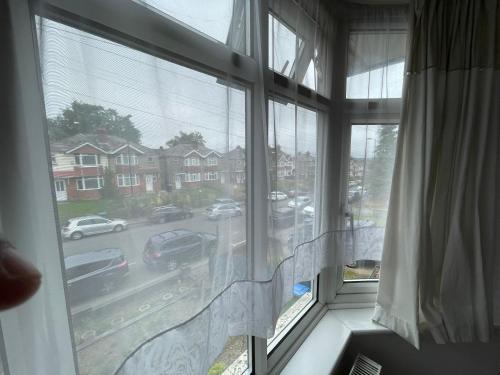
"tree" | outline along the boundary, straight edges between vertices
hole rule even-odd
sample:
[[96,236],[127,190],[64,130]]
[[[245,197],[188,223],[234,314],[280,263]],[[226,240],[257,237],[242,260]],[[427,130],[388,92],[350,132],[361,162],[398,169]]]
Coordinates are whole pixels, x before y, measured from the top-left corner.
[[102,198],[109,199],[113,199],[117,198],[119,194],[115,184],[115,175],[113,172],[110,168],[106,168],[104,172],[103,179],[103,186],[101,190],[101,192]]
[[114,109],[109,108],[107,109],[101,106],[88,104],[77,101],[73,101],[70,106],[63,110],[61,114],[54,118],[48,119],[48,129],[51,140],[57,140],[80,133],[87,134],[94,134],[103,131],[107,134],[120,137],[131,142],[140,143],[141,139],[141,132],[136,128],[131,120],[131,115],[122,116]]
[[196,131],[190,133],[186,133],[182,131],[180,131],[179,135],[174,136],[173,138],[166,142],[166,147],[172,147],[176,146],[180,144],[190,144],[193,148],[197,148],[201,146],[205,146],[206,141],[203,136],[200,132]]
[[368,165],[367,181],[368,193],[372,195],[375,198],[384,199],[388,197],[390,190],[391,180],[395,156],[398,127],[397,125],[383,125],[379,127],[377,136],[378,142],[375,147],[373,160]]

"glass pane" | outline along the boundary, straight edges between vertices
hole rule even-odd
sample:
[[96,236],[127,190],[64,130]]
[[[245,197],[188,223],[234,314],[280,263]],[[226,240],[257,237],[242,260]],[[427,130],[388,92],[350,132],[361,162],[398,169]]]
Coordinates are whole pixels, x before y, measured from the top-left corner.
[[402,90],[404,75],[404,64],[406,45],[406,33],[400,32],[389,33],[379,32],[350,32],[349,39],[348,72],[346,86],[346,97],[350,99],[365,99],[398,98],[402,97]]
[[[233,84],[229,86],[219,79],[148,55],[73,28],[37,17],[42,74],[51,153],[57,161],[52,170],[53,178],[64,182],[66,189],[56,195],[71,310],[72,325],[80,374],[105,375],[114,373],[125,357],[146,340],[193,317],[234,280],[247,280],[245,158],[246,89]],[[234,360],[246,368],[246,340],[232,337],[214,366],[230,368]],[[75,153],[100,155],[100,163],[96,167],[75,165]],[[216,198],[232,203],[230,209],[220,211]],[[206,172],[212,177],[208,180],[199,181]],[[100,224],[94,220],[104,217],[110,220]],[[124,154],[125,166],[116,161]],[[221,373],[212,367],[210,374]],[[197,162],[184,163],[191,158]],[[126,163],[136,158],[137,163]]]
[[[312,239],[316,231],[314,227],[314,204],[317,151],[317,116],[316,112],[291,104],[286,104],[271,100],[269,104],[269,146],[271,158],[271,190],[270,197],[271,203],[272,253],[272,262],[276,264],[293,253],[297,245]],[[268,340],[268,350],[272,349],[279,339],[280,334],[292,326],[292,322],[306,310],[313,297],[311,281],[305,280],[294,285],[292,293],[293,297],[283,309],[278,321],[274,337]]]
[[208,7],[207,1],[201,0],[136,0],[137,2],[142,3],[165,15],[166,17],[170,17],[183,24],[231,47],[242,54],[246,53],[246,0],[211,0]]
[[345,256],[346,264],[344,275],[344,280],[361,279],[378,279],[388,207],[388,203],[391,187],[398,131],[398,125],[383,124],[385,125],[353,125],[351,137],[351,153],[348,184],[348,207],[351,214],[345,227],[353,229],[353,242],[347,247]]
[[269,68],[282,74],[291,77],[294,73],[294,66],[296,55],[296,45],[297,41],[296,34],[288,27],[269,13],[268,23],[269,31],[269,52],[268,56],[269,62]]

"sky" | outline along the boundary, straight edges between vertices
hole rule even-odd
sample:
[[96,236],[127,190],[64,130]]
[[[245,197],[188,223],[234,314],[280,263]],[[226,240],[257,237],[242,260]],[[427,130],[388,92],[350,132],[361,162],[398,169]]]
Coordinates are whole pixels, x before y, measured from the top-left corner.
[[[120,115],[132,115],[132,121],[142,134],[142,144],[157,149],[181,131],[187,132],[198,131],[203,135],[209,147],[221,152],[226,152],[238,146],[245,147],[245,88],[228,87],[214,77],[146,54],[76,29],[45,19],[39,19],[37,24],[39,37],[41,66],[47,117],[55,117],[74,100],[116,109]],[[210,1],[210,7],[205,0],[188,0],[184,1],[164,0],[136,0],[222,43],[226,41],[232,14],[233,0]],[[292,154],[296,151],[316,153],[316,113],[299,107],[296,116],[294,104],[270,104],[270,144],[274,142],[274,127],[278,142],[285,151]],[[402,67],[394,66],[356,75],[347,79],[348,97],[376,97],[385,93],[394,96],[400,95],[399,78],[402,74]],[[294,56],[289,29],[276,27],[275,50],[280,52],[275,57],[279,66],[284,66],[283,58]],[[364,154],[365,132],[353,129],[353,151],[356,157]],[[374,142],[368,142],[368,154],[373,153]]]

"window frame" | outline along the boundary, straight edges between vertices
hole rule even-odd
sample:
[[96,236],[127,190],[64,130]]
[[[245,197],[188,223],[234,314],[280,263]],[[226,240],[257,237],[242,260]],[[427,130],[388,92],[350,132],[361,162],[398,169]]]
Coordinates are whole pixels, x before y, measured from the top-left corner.
[[[255,212],[247,219],[247,248],[252,250],[250,254],[249,271],[259,274],[260,239],[267,229],[265,223],[258,218],[263,216],[267,193],[262,186],[254,185],[253,181],[263,179],[265,172],[260,167],[263,163],[263,152],[254,142],[260,142],[260,135],[251,124],[254,119],[262,119],[262,108],[258,104],[263,90],[266,102],[270,94],[283,95],[306,107],[330,112],[334,102],[303,86],[308,94],[298,93],[298,85],[289,78],[287,88],[277,82],[276,73],[269,70],[267,62],[267,27],[268,11],[267,0],[251,2],[247,0],[247,23],[253,27],[247,27],[247,47],[252,53],[248,56],[239,55],[229,48],[196,33],[134,2],[89,0],[84,7],[76,0],[44,0],[45,6],[34,0],[8,0],[10,14],[13,20],[14,44],[26,48],[16,48],[16,63],[18,68],[21,91],[29,94],[21,98],[27,120],[19,124],[27,133],[37,135],[25,139],[33,151],[28,155],[17,157],[31,161],[38,169],[27,168],[44,187],[37,186],[34,192],[38,198],[34,205],[27,207],[27,212],[36,211],[46,216],[47,212],[55,212],[54,218],[47,218],[45,225],[48,235],[36,236],[42,226],[33,231],[33,237],[43,238],[44,244],[53,251],[47,252],[41,264],[51,265],[43,269],[55,271],[45,280],[45,286],[51,290],[53,309],[41,311],[51,315],[58,324],[54,329],[58,347],[57,358],[53,357],[53,346],[38,348],[39,354],[37,358],[55,358],[49,365],[53,373],[78,374],[78,364],[72,327],[67,286],[64,282],[61,246],[61,236],[57,228],[58,217],[55,208],[55,188],[53,178],[47,174],[51,164],[41,86],[34,15],[42,16],[102,37],[143,52],[213,76],[231,79],[246,88],[247,105],[246,178],[248,212]],[[274,352],[268,356],[266,339],[249,338],[249,373],[260,375],[276,372],[294,352],[326,311],[326,299],[327,279],[318,277],[314,281],[315,298],[312,305],[287,333]],[[29,348],[37,341],[32,338],[42,334],[45,327],[41,327],[20,336],[19,330],[3,330],[8,358],[8,367],[12,373],[30,373],[26,369],[36,369],[36,358],[19,358],[16,354],[22,347]],[[265,69],[263,87],[259,84],[258,62],[259,57]],[[14,239],[22,237],[29,223],[18,233],[16,229],[5,231]],[[17,327],[15,316],[6,315],[2,322],[8,326]],[[112,17],[119,5],[122,17]],[[26,189],[20,191],[17,195],[34,195],[25,193]],[[30,309],[34,303],[28,303],[23,308]],[[253,25],[259,24],[256,18],[260,19],[260,30]],[[96,156],[96,164],[88,167],[95,167],[100,165]],[[39,259],[34,252],[31,259]],[[46,140],[35,143],[29,140]],[[260,48],[263,55],[257,56]]]
[[[138,186],[140,185],[140,181],[139,177],[135,172],[134,174],[130,173],[131,174],[117,174],[116,177],[117,187],[127,187]],[[126,179],[129,179],[129,184],[125,183]],[[134,183],[132,183],[132,180],[134,180]]]
[[[138,158],[136,154],[124,154],[122,153],[117,156],[115,160],[116,164],[116,165],[127,166],[134,166],[138,165]],[[126,164],[125,159],[128,159],[127,163]],[[131,160],[133,160],[132,164]]]
[[[103,188],[104,184],[104,180],[102,176],[83,176],[85,177],[80,177],[76,179],[76,187],[78,191],[82,191],[99,190]],[[97,186],[99,187],[93,188],[94,187],[88,188],[87,188],[86,184],[87,186],[86,180],[95,180],[93,179],[97,180]],[[82,185],[82,188],[80,188],[80,181]]]
[[[77,153],[79,154],[75,154],[75,163],[77,158],[79,162],[75,164],[79,166],[79,167],[84,168],[94,168],[99,166],[100,164],[100,155],[96,154],[83,154]],[[95,164],[84,164],[82,160],[86,157],[92,157],[94,158]]]

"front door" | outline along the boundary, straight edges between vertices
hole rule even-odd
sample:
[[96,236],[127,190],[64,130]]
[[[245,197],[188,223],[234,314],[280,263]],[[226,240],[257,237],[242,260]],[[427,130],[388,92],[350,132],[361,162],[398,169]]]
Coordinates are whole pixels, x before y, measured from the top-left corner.
[[58,201],[66,201],[67,199],[67,195],[66,184],[65,180],[55,180],[54,183],[55,183],[56,199]]
[[146,192],[152,192],[154,191],[153,180],[153,175],[147,175],[145,176]]

